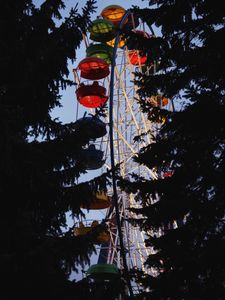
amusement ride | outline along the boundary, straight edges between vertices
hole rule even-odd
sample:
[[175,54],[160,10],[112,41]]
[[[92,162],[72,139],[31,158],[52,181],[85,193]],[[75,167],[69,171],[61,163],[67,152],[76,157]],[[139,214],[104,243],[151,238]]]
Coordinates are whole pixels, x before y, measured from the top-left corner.
[[[156,72],[156,62],[146,66],[147,56],[138,49],[133,49],[122,35],[123,28],[147,39],[155,37],[153,30],[144,24],[141,19],[119,5],[110,5],[103,9],[99,17],[91,23],[88,34],[83,36],[87,54],[73,71],[76,88],[77,110],[81,106],[89,112],[81,118],[77,118],[77,124],[81,127],[89,128],[93,135],[93,142],[83,149],[80,158],[85,165],[86,170],[99,170],[103,172],[108,169],[112,169],[112,188],[106,192],[96,192],[90,206],[81,208],[96,212],[102,211],[102,220],[94,220],[90,223],[84,220],[77,221],[74,227],[74,235],[77,236],[86,234],[102,221],[107,225],[107,229],[99,234],[96,240],[98,252],[97,262],[86,269],[86,276],[94,279],[100,276],[106,280],[119,275],[122,270],[126,276],[130,269],[137,268],[154,275],[155,270],[145,270],[144,264],[148,256],[154,250],[144,244],[145,234],[138,226],[134,226],[130,223],[129,219],[138,217],[128,210],[132,207],[138,207],[134,194],[127,194],[119,189],[116,183],[115,167],[119,164],[119,174],[122,178],[129,179],[131,173],[136,174],[148,179],[157,180],[158,176],[156,171],[140,165],[133,160],[141,148],[153,142],[152,138],[165,120],[160,120],[156,122],[150,122],[141,110],[138,101],[137,87],[134,83],[135,77],[135,72]],[[159,94],[151,96],[149,101],[156,106],[171,110],[171,101]],[[95,116],[95,109],[106,107],[107,113],[106,117]],[[135,292],[134,284],[129,282],[127,291],[130,295]],[[135,137],[142,135],[141,140],[136,141]]]

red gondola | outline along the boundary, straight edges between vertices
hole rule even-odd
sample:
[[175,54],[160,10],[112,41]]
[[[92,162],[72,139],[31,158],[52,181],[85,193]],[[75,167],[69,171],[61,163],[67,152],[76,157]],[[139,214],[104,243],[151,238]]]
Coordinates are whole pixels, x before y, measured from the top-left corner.
[[[134,65],[143,65],[145,64],[147,60],[147,56],[143,54],[140,50],[136,49],[130,49],[129,54],[129,59],[131,64]],[[143,31],[137,30],[133,30],[137,35],[142,36],[148,38],[149,38],[152,36],[147,33]]]
[[102,86],[99,85],[97,81],[94,81],[93,84],[89,85],[86,85],[83,83],[82,82],[76,91],[77,98],[80,103],[84,106],[90,108],[96,108],[104,105],[108,98],[108,96],[106,96],[106,88]]
[[129,59],[131,64],[134,65],[143,65],[145,64],[147,60],[147,56],[144,55],[144,56],[141,54],[139,50],[132,50],[130,51],[129,52]]
[[97,80],[102,79],[108,76],[110,72],[109,69],[109,64],[103,59],[95,57],[89,57],[84,59],[79,63],[78,68],[81,72],[81,77],[87,79],[93,80]]

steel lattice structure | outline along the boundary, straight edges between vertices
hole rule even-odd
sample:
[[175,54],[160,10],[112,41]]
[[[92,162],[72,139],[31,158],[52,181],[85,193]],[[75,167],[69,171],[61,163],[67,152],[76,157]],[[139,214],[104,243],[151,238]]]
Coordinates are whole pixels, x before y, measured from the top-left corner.
[[[138,99],[137,88],[134,83],[135,75],[135,71],[154,72],[155,68],[154,64],[150,67],[151,71],[140,64],[132,65],[130,59],[128,47],[118,48],[115,42],[114,51],[114,56],[112,60],[111,73],[108,77],[101,81],[104,86],[107,87],[110,99],[109,108],[109,113],[104,121],[111,126],[111,134],[104,136],[101,140],[96,142],[96,145],[101,146],[105,154],[105,164],[101,171],[112,168],[112,159],[115,166],[120,163],[120,175],[124,178],[129,179],[131,172],[151,180],[157,180],[157,172],[142,166],[134,162],[133,157],[137,155],[140,149],[153,142],[152,137],[154,136],[161,125],[150,122],[142,112],[137,100]],[[136,267],[154,275],[155,270],[150,270],[146,271],[144,264],[147,258],[154,250],[145,246],[145,233],[141,231],[139,227],[133,225],[127,220],[137,217],[129,211],[129,207],[138,207],[134,194],[126,194],[116,187],[118,210],[119,208],[119,217],[114,205],[104,211],[103,221],[107,224],[110,234],[110,241],[102,244],[98,247],[98,258],[97,263],[107,263],[117,265],[119,269],[124,269],[124,262],[121,251],[121,246],[120,233],[118,229],[118,217],[120,222],[123,242],[123,249],[128,269]],[[141,21],[138,30],[145,32],[145,25]],[[134,138],[139,135],[143,135],[141,141],[135,143]],[[74,72],[76,83],[81,82],[78,74]],[[89,40],[87,36],[84,36],[85,45],[89,46]],[[171,102],[165,108],[171,110]],[[116,190],[109,191],[112,196]],[[122,28],[124,20],[122,20],[120,25]],[[127,15],[131,14],[128,10]],[[119,42],[119,33],[117,38]]]

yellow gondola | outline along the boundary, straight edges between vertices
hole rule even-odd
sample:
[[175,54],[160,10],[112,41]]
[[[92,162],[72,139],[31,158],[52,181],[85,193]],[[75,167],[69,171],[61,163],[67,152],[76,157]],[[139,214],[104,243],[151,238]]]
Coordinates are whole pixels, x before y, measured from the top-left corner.
[[[81,222],[80,221],[79,227],[74,228],[73,232],[75,236],[81,236],[85,235],[91,231],[92,229],[98,225],[99,225],[98,221],[94,220],[90,226],[86,226]],[[110,239],[110,233],[106,230],[103,231],[98,234],[98,235],[95,243],[98,244],[105,243],[109,241]]]
[[112,202],[112,201],[111,197],[106,194],[107,193],[101,192],[97,192],[93,197],[93,201],[92,201],[86,205],[81,205],[81,208],[88,209],[96,210],[101,209],[105,209],[111,206]]
[[[120,35],[118,46],[118,48],[123,48],[125,46],[125,42],[124,38]],[[106,44],[112,47],[114,47],[115,42],[115,38],[111,40],[105,43],[108,43]]]

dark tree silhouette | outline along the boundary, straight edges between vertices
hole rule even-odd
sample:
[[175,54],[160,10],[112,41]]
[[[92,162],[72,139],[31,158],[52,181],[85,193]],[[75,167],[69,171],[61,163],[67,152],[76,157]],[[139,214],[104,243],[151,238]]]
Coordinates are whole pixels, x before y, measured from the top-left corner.
[[[144,274],[137,274],[138,280],[145,288],[139,299],[171,299],[188,300],[225,299],[224,287],[225,279],[224,255],[225,251],[224,238],[225,187],[224,183],[225,145],[225,92],[224,88],[225,68],[225,46],[223,42],[225,35],[224,20],[225,2],[221,0],[215,2],[208,0],[197,0],[193,1],[175,0],[164,1],[150,1],[150,7],[142,10],[134,9],[150,25],[156,25],[161,29],[162,37],[151,38],[142,45],[142,50],[147,52],[149,65],[153,60],[158,61],[156,74],[136,74],[140,77],[136,82],[139,86],[140,104],[151,120],[155,121],[155,117],[164,115],[166,121],[155,138],[155,142],[140,151],[137,161],[151,168],[156,168],[160,180],[149,180],[140,179],[131,184],[124,182],[127,191],[138,192],[137,201],[143,204],[141,209],[135,211],[140,214],[139,225],[149,234],[145,244],[154,248],[155,254],[150,255],[146,262],[146,266],[155,268],[158,273],[157,277]],[[160,91],[162,95],[171,99],[176,105],[176,112],[171,112],[153,107],[148,100],[150,96],[155,95]],[[150,234],[151,230],[156,232],[162,228],[162,235]]]
[[93,191],[105,189],[108,174],[95,179],[90,182],[75,185],[76,180],[85,170],[79,159],[79,154],[82,147],[88,143],[92,136],[86,132],[78,130],[75,123],[63,124],[56,120],[52,120],[50,114],[53,109],[60,106],[60,90],[74,84],[67,79],[69,72],[67,63],[69,58],[74,61],[77,48],[82,40],[82,36],[90,22],[90,15],[94,10],[95,0],[88,0],[80,15],[76,7],[72,9],[66,18],[62,18],[61,13],[65,6],[63,1],[57,0],[47,0],[37,9],[30,0],[14,1],[10,0],[1,2],[0,21],[0,57],[1,61],[0,98],[0,130],[1,134],[0,153],[0,189],[1,207],[0,212],[1,246],[0,254],[1,290],[1,299],[13,299],[17,297],[23,299],[79,299],[75,284],[68,280],[69,273],[79,264],[87,262],[89,255],[94,249],[92,235],[90,238],[74,237],[72,230],[67,228],[66,212],[70,211],[75,216],[80,214],[80,204],[91,198]]

